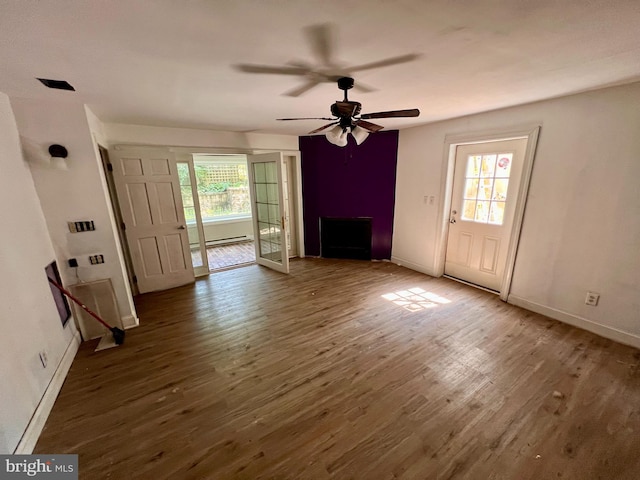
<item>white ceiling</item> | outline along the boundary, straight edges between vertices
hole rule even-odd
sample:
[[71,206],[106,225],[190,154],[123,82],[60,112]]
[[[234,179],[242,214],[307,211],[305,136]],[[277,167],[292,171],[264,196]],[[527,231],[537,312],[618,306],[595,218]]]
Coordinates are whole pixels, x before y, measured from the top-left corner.
[[[439,0],[181,0],[132,1],[128,0],[0,0],[0,91],[12,96],[86,102],[101,120],[109,122],[302,135],[325,121],[276,122],[274,118],[329,116],[329,105],[342,97],[335,84],[324,83],[296,99],[281,94],[304,83],[303,77],[242,73],[232,67],[239,63],[281,66],[297,59],[320,67],[303,28],[329,22],[333,29],[333,57],[347,67],[412,53],[422,55],[414,62],[359,72],[354,79],[378,90],[366,94],[350,90],[350,99],[362,102],[364,112],[413,108],[422,110],[419,118],[377,120],[387,128],[399,128],[563,95],[609,85],[640,80],[640,0],[487,0],[465,1]],[[68,80],[76,89],[77,93],[46,89],[34,77]]]

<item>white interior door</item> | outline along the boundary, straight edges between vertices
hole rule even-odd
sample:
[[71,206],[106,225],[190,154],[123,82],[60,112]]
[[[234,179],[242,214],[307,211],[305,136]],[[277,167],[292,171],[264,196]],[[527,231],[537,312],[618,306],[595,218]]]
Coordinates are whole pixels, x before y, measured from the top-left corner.
[[456,150],[455,167],[445,265],[445,274],[495,291],[500,291],[505,272],[507,253],[511,236],[518,191],[521,185],[524,159],[527,143],[527,138],[514,140],[463,145],[458,146]]
[[121,148],[111,151],[114,179],[120,205],[138,288],[140,293],[166,289],[194,282],[194,275],[175,159],[169,151],[149,151]]
[[284,273],[289,273],[289,262],[285,216],[284,174],[285,170],[282,153],[277,152],[268,154],[252,155],[247,155],[249,181],[252,203],[256,257],[257,263]]

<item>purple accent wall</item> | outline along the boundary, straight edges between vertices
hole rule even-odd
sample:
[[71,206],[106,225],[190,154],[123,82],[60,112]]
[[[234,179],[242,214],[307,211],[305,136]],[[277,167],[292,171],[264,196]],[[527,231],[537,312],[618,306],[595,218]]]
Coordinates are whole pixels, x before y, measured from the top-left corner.
[[319,229],[320,217],[372,217],[372,259],[390,259],[392,240],[398,140],[398,130],[390,130],[371,134],[359,147],[350,134],[347,147],[338,147],[329,143],[323,135],[299,137],[299,147],[301,152],[305,243],[305,251],[308,256],[320,256],[320,238]]

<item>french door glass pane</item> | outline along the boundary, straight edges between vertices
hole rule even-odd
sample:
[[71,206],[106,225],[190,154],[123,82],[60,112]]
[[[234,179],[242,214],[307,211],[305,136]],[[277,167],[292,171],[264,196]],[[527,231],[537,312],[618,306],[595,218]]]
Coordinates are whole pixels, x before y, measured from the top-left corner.
[[260,257],[275,262],[282,264],[281,229],[281,217],[279,205],[279,199],[277,179],[278,175],[277,164],[274,162],[259,162],[252,164],[256,196],[255,203],[258,217],[259,239],[258,247]]

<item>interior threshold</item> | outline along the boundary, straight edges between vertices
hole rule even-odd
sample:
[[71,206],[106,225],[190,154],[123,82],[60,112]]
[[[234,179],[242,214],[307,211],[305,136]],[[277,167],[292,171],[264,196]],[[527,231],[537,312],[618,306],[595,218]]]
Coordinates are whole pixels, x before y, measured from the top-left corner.
[[500,293],[501,292],[470,282],[445,274],[443,276],[454,281],[470,286],[476,288],[480,289],[493,294],[499,295]]

